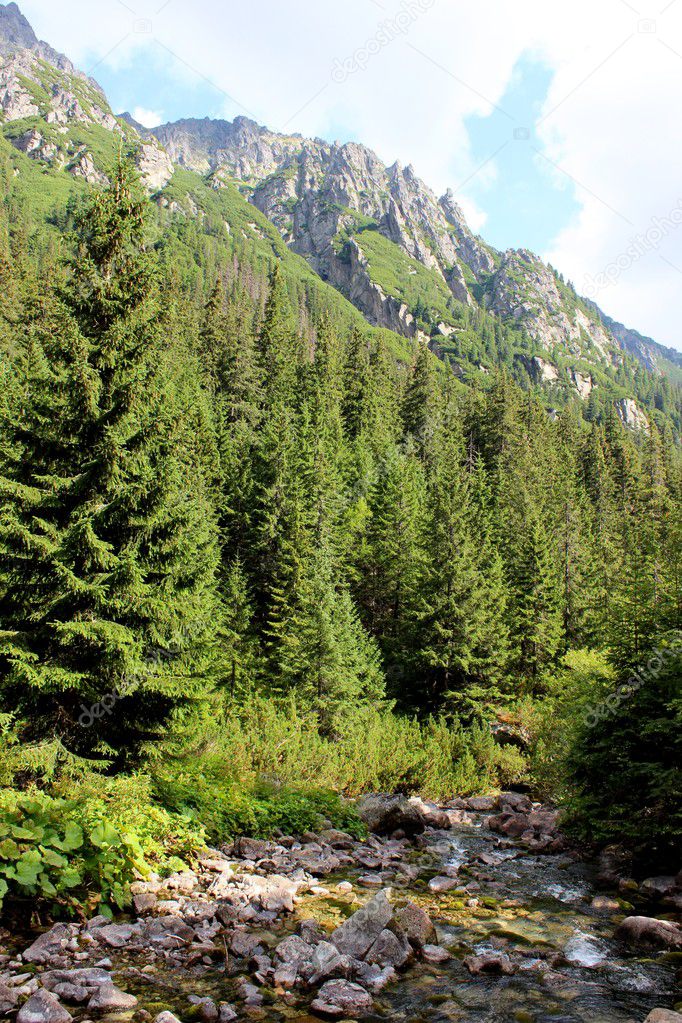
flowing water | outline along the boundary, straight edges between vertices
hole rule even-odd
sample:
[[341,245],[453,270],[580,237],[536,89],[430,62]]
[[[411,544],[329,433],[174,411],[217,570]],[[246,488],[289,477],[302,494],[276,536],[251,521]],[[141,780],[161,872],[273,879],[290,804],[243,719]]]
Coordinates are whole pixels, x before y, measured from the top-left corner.
[[[442,965],[417,964],[409,968],[398,981],[376,996],[375,1018],[415,1023],[461,1021],[469,1023],[641,1023],[653,1007],[673,1007],[677,955],[631,949],[614,939],[615,919],[591,909],[590,902],[596,893],[590,867],[563,855],[535,857],[499,838],[477,821],[428,838],[410,866],[396,864],[396,874],[383,880],[393,886],[394,898],[408,898],[427,908],[436,925],[440,944],[452,951],[452,958]],[[207,970],[189,977],[164,978],[129,974],[125,982],[153,1012],[162,1007],[173,1008],[181,1019],[187,1018],[187,991],[233,1001],[238,981]],[[305,897],[284,928],[294,932],[301,919],[313,917],[328,927],[337,925],[373,893],[371,887],[358,884],[359,871],[326,879],[321,893]],[[279,997],[266,989],[264,1005],[245,1010],[250,1018],[281,1022],[294,1019],[312,1023],[307,998],[289,993]],[[517,966],[513,976],[470,975],[462,961],[465,956],[504,951]],[[435,894],[428,889],[428,880],[450,868],[460,868],[460,884],[476,880],[481,890]],[[354,882],[354,892],[341,894],[334,889],[342,879]],[[270,946],[282,939],[283,929],[262,936]],[[466,905],[474,893],[479,904]]]

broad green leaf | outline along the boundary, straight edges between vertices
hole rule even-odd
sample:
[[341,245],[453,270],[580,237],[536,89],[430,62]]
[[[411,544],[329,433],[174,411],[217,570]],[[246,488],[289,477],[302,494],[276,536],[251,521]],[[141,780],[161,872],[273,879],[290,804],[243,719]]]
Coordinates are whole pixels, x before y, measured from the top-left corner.
[[122,841],[119,833],[113,826],[106,822],[102,822],[91,831],[89,836],[92,843],[99,848],[120,846]]
[[82,883],[82,879],[81,875],[77,869],[73,867],[68,867],[59,874],[59,886],[65,888],[72,888],[76,887]]
[[19,857],[20,853],[19,847],[15,841],[9,838],[7,838],[0,842],[0,857],[7,859],[15,859]]
[[46,849],[41,847],[42,858],[44,863],[55,868],[65,868],[68,864],[68,859],[51,849]]

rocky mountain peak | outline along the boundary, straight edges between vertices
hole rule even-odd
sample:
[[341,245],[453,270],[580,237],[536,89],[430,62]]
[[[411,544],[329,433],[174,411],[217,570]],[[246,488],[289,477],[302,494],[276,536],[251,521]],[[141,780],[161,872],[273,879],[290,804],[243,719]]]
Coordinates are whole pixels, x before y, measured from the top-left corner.
[[0,4],[0,55],[5,57],[22,49],[32,49],[38,45],[38,40],[29,22],[21,12],[16,3],[12,2],[5,5]]

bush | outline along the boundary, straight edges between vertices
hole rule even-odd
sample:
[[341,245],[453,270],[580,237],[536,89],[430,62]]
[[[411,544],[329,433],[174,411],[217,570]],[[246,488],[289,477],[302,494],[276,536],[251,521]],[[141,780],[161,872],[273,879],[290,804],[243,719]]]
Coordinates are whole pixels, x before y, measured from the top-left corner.
[[623,842],[634,851],[635,858],[642,870],[676,871],[679,867],[679,850],[682,837],[682,632],[664,638],[650,658],[644,657],[639,676],[623,682],[602,701],[595,699],[580,729],[573,751],[572,781],[575,793],[569,798],[567,824],[582,838],[596,843]]
[[423,723],[395,714],[389,705],[364,706],[346,715],[333,739],[320,735],[316,714],[304,711],[292,700],[277,701],[249,694],[221,711],[215,706],[186,722],[175,733],[185,735],[162,749],[152,770],[158,798],[174,812],[190,812],[204,824],[213,842],[239,833],[266,836],[278,829],[291,832],[317,828],[322,817],[351,832],[359,826],[350,806],[334,792],[350,798],[369,791],[412,791],[435,799],[486,791],[524,779],[527,765],[518,750],[498,747],[488,727],[480,725],[467,730],[455,719],[430,719]]
[[525,700],[515,708],[515,723],[518,730],[530,737],[529,763],[528,768],[534,789],[539,797],[561,803],[569,797],[572,790],[571,772],[582,721],[587,708],[607,695],[614,682],[615,674],[605,655],[597,651],[580,650],[567,653],[557,674],[547,681],[547,691],[541,702]]

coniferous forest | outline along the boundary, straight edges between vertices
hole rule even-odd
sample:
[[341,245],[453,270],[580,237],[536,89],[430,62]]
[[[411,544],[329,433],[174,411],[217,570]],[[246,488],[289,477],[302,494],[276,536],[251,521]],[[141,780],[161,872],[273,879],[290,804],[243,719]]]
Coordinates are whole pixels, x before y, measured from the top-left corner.
[[130,163],[121,159],[109,185],[76,204],[68,243],[59,251],[37,231],[29,239],[5,213],[2,240],[1,698],[4,784],[31,790],[32,811],[50,817],[77,790],[81,812],[125,823],[143,854],[161,863],[209,838],[313,824],[320,812],[340,821],[349,811],[342,800],[369,790],[415,792],[438,799],[521,785],[562,802],[575,831],[598,844],[626,836],[646,863],[669,863],[679,840],[679,775],[681,543],[679,445],[671,427],[632,434],[609,407],[596,417],[576,400],[552,418],[533,389],[521,389],[503,364],[483,389],[468,388],[423,344],[401,358],[382,334],[291,286],[278,263],[256,267],[242,251],[226,267],[202,266],[188,289],[170,254],[151,241],[150,208]]

